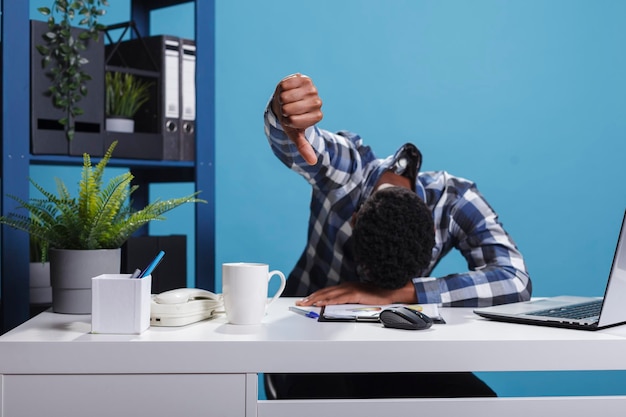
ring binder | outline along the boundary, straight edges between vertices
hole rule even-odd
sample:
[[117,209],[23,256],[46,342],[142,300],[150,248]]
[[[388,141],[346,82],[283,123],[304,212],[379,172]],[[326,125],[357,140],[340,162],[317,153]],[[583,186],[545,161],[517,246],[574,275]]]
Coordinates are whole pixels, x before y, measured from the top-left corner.
[[196,109],[196,88],[195,84],[196,64],[196,48],[195,41],[187,39],[181,39],[180,57],[181,67],[180,76],[181,98],[181,118],[180,141],[181,160],[195,160],[195,131]]
[[[146,108],[135,116],[135,124],[137,132],[153,132],[161,135],[163,143],[162,148],[163,154],[161,159],[170,160],[183,160],[184,153],[186,160],[192,160],[196,154],[188,150],[183,152],[182,145],[184,138],[195,136],[195,41],[191,43],[188,48],[193,52],[187,64],[183,64],[182,40],[177,37],[168,35],[148,36],[125,41],[121,41],[114,45],[107,45],[108,63],[112,65],[128,67],[132,70],[149,71],[156,71],[158,78],[156,90],[156,103],[147,103]],[[182,104],[188,105],[189,97],[183,102],[183,93],[182,76],[183,69],[188,72],[193,71],[193,83],[189,81],[189,90],[193,89],[193,102],[189,109],[190,113],[188,117],[190,124],[186,128],[192,134],[182,134],[183,120],[181,109]],[[193,139],[191,149],[195,150],[195,141]]]

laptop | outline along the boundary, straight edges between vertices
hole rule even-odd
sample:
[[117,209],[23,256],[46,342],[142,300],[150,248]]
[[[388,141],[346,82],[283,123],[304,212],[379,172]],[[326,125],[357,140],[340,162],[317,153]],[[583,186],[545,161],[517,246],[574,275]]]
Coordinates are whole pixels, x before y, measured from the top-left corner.
[[626,323],[626,306],[624,302],[626,298],[626,213],[625,211],[604,297],[594,297],[560,296],[528,301],[474,309],[479,316],[499,321],[588,330],[597,330]]

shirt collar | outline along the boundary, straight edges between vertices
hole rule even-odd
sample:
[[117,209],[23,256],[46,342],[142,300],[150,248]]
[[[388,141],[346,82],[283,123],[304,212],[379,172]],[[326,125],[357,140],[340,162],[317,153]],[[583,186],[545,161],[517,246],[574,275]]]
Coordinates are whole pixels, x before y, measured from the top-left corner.
[[396,151],[394,155],[388,157],[382,160],[380,164],[373,170],[368,179],[363,193],[361,197],[361,203],[367,199],[372,193],[375,186],[384,172],[391,170],[395,173],[409,178],[413,188],[420,198],[424,199],[424,191],[422,185],[417,183],[417,177],[421,167],[422,159],[422,155],[418,148],[411,143],[406,143]]

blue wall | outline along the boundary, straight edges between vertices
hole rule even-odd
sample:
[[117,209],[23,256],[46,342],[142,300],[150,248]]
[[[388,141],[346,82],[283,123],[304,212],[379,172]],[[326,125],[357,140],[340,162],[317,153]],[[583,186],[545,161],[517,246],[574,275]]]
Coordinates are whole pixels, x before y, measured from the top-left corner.
[[[279,78],[298,71],[312,76],[324,101],[322,126],[330,130],[349,129],[360,133],[380,156],[386,156],[405,141],[414,141],[424,153],[424,169],[444,169],[476,181],[525,255],[537,297],[561,293],[602,295],[626,199],[626,76],[626,54],[621,53],[626,42],[626,3],[618,1],[449,1],[445,2],[358,0],[304,2],[288,0],[256,1],[217,1],[217,145],[217,265],[229,261],[266,261],[273,267],[289,272],[304,246],[310,190],[307,184],[272,157],[263,134],[262,111]],[[626,392],[625,373],[491,373],[482,375],[501,395]],[[456,254],[438,268],[438,274],[465,269],[465,263]]]
[[[596,2],[580,0],[527,1],[486,0],[434,2],[410,0],[321,0],[314,2],[287,0],[218,0],[216,6],[216,215],[216,288],[221,288],[220,263],[234,261],[262,261],[288,273],[304,246],[310,192],[307,184],[273,158],[263,134],[262,111],[279,78],[300,71],[311,76],[321,92],[325,117],[321,125],[329,130],[348,129],[359,132],[380,156],[386,156],[407,140],[418,144],[424,155],[424,169],[443,169],[475,180],[525,255],[537,297],[557,294],[602,295],[626,200],[626,105],[625,2],[619,0]],[[501,395],[626,394],[626,373],[497,373],[481,374]],[[192,8],[179,15],[164,13],[154,15],[172,35],[189,30]],[[435,271],[440,275],[464,269],[466,264],[454,254]],[[187,227],[187,217],[162,223],[173,230]]]
[[[416,143],[424,154],[424,169],[444,169],[475,180],[525,254],[537,296],[563,293],[601,295],[626,202],[626,164],[622,163],[626,148],[626,55],[620,52],[626,40],[626,29],[622,23],[626,4],[618,1],[496,1],[450,2],[353,0],[306,2],[283,0],[265,1],[217,1],[217,263],[235,260],[262,260],[288,272],[304,245],[309,194],[308,184],[282,166],[270,152],[262,131],[262,111],[278,79],[297,70],[313,77],[324,101],[322,126],[330,130],[349,129],[360,133],[382,157],[407,140]],[[455,257],[438,272],[458,270],[466,265]]]

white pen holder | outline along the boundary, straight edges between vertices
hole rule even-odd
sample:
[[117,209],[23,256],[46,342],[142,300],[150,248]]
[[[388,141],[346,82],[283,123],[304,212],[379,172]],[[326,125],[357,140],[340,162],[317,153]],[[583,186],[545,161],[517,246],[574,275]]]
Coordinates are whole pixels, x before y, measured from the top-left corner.
[[151,275],[141,278],[130,278],[131,274],[104,274],[92,278],[92,333],[127,334],[139,334],[149,328],[150,322],[151,280]]

